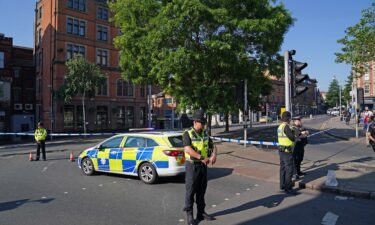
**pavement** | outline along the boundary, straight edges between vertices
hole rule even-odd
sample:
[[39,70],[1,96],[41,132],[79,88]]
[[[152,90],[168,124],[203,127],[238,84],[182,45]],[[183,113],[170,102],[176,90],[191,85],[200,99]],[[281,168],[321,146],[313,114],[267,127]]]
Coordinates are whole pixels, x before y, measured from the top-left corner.
[[[305,162],[302,166],[302,170],[308,174],[295,182],[295,187],[311,189],[324,192],[336,193],[341,195],[371,199],[375,199],[375,165],[366,162],[371,161],[370,157],[364,157],[351,160],[334,159]],[[217,142],[219,157],[216,166],[230,168],[236,174],[253,178],[260,180],[279,183],[279,157],[276,148],[258,148],[254,146],[242,147],[244,146],[234,143]],[[359,139],[355,139],[355,130],[353,125],[347,125],[339,120],[336,116],[327,122],[323,128],[329,130],[324,132],[325,134],[348,142],[348,147],[354,146],[360,150],[366,148],[363,130],[359,132]],[[338,182],[338,186],[329,186],[325,185],[328,170],[333,170],[336,176]]]

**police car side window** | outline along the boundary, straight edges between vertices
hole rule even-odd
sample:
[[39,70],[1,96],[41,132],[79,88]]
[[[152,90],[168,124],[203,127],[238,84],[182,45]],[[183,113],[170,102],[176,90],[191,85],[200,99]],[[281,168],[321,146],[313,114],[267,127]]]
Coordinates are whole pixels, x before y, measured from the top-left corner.
[[145,142],[144,138],[140,137],[128,137],[124,146],[126,148],[134,148],[145,147]]
[[152,139],[147,138],[147,147],[155,147],[160,145]]
[[116,137],[114,138],[113,138],[103,143],[102,144],[102,148],[119,148],[122,140],[124,138],[122,137]]

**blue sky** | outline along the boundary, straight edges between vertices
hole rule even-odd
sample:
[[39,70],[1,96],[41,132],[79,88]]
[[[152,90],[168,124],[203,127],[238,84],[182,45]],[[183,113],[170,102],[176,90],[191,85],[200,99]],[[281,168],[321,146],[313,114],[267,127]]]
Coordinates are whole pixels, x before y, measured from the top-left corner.
[[[373,0],[278,0],[278,2],[283,2],[292,15],[296,20],[294,25],[285,36],[284,43],[281,48],[281,55],[286,50],[296,49],[297,53],[293,58],[299,61],[308,63],[310,65],[303,71],[308,73],[312,77],[317,78],[319,86],[321,90],[327,90],[334,74],[343,85],[350,72],[350,65],[340,64],[335,63],[335,57],[334,53],[339,51],[340,46],[336,41],[340,38],[344,37],[344,32],[346,28],[355,24],[359,21],[361,14],[361,10],[369,7]],[[35,0],[0,0],[0,33],[4,33],[7,37],[12,37],[15,45],[33,47],[33,31]]]

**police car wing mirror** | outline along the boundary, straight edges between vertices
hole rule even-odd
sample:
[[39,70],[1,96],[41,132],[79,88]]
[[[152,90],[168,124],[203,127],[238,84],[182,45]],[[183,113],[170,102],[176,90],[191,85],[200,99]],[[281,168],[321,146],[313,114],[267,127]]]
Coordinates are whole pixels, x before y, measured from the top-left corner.
[[101,145],[99,145],[98,148],[99,151],[104,150],[104,147]]

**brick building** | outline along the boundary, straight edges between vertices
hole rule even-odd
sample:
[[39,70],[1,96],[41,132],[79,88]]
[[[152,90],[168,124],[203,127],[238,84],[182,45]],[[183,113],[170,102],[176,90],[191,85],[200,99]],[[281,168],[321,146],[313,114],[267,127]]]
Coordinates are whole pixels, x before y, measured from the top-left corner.
[[370,107],[368,108],[371,109],[375,109],[375,70],[374,72],[375,62],[373,61],[364,65],[365,67],[365,73],[357,79],[357,87],[359,88],[363,88],[364,92],[364,106]]
[[27,131],[33,131],[35,122],[34,116],[35,102],[35,72],[33,56],[33,49],[13,45],[13,39],[10,37],[5,37],[4,34],[0,34],[0,131],[16,132]]
[[134,127],[147,127],[147,112],[148,108],[147,99],[148,91],[145,85],[137,86],[121,79],[119,64],[119,51],[113,47],[113,38],[120,33],[109,20],[111,15],[105,0],[58,0],[52,1],[40,0],[36,3],[35,16],[35,46],[37,82],[38,86],[36,96],[37,102],[36,117],[44,121],[46,128],[55,132],[82,131],[83,122],[82,107],[79,98],[75,98],[71,103],[64,103],[56,94],[64,82],[64,75],[68,72],[64,63],[75,54],[82,54],[89,62],[99,64],[102,72],[106,78],[106,83],[97,89],[95,97],[86,100],[86,115],[87,127],[88,131],[123,130]]

